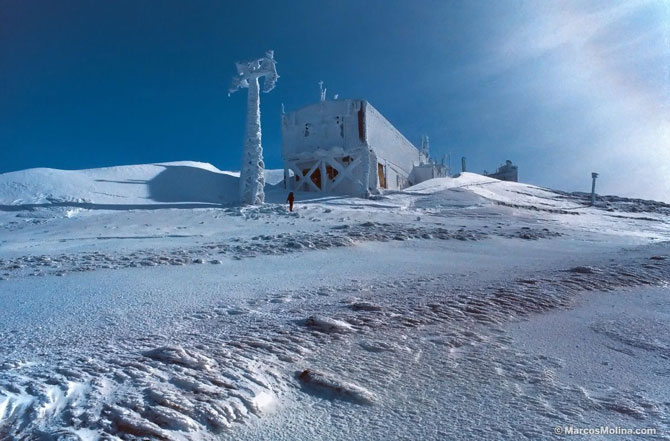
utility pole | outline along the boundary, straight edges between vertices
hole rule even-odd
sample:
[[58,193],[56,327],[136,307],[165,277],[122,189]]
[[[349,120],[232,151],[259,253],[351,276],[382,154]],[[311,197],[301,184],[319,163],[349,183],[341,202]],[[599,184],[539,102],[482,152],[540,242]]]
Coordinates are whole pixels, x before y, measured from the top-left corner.
[[596,180],[599,175],[595,172],[592,172],[591,174],[592,178],[592,182],[591,201],[591,206],[595,206],[595,192]]

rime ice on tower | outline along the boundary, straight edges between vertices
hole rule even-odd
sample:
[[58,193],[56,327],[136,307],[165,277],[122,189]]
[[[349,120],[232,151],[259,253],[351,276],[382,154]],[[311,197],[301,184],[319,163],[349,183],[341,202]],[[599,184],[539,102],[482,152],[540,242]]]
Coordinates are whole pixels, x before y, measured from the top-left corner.
[[262,204],[264,200],[264,166],[261,141],[259,78],[264,77],[263,91],[266,93],[271,91],[275,86],[278,77],[273,51],[268,50],[265,57],[251,61],[236,63],[238,75],[234,77],[228,94],[233,93],[242,88],[248,88],[247,115],[245,141],[240,178],[240,196],[243,204]]

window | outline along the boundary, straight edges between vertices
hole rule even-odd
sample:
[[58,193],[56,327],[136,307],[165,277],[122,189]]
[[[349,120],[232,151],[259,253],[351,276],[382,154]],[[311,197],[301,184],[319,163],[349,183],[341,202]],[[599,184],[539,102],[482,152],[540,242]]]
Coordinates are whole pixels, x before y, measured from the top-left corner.
[[302,172],[306,179],[307,179],[308,176],[317,188],[321,189],[321,172],[319,168],[317,168],[313,171],[311,175],[307,176],[307,172],[308,174],[310,170],[309,168],[305,168]]
[[328,177],[330,180],[334,180],[338,173],[337,169],[336,169],[329,165],[327,165],[326,168],[326,173]]

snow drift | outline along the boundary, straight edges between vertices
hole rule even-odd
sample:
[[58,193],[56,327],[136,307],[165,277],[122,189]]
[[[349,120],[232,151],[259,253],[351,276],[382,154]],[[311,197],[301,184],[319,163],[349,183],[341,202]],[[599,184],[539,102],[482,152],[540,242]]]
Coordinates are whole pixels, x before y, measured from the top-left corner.
[[[112,167],[81,170],[62,170],[46,168],[38,168],[0,174],[0,205],[15,206],[79,205],[85,208],[119,208],[149,205],[161,205],[194,203],[209,204],[230,204],[237,203],[239,199],[239,172],[222,171],[207,163],[183,161],[177,162]],[[268,183],[275,184],[283,179],[283,170],[267,170]]]

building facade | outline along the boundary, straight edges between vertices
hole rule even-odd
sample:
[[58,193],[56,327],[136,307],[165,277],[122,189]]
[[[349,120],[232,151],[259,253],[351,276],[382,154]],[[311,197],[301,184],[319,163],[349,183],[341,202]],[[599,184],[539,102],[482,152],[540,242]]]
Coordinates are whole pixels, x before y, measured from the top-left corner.
[[410,182],[413,167],[428,163],[428,159],[366,100],[324,100],[283,115],[282,120],[282,148],[285,181],[288,189],[300,191],[314,191],[365,197],[378,193],[380,189],[401,189],[417,182]]

